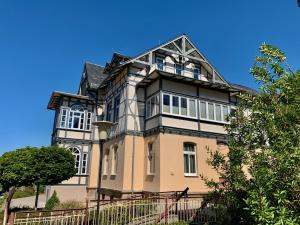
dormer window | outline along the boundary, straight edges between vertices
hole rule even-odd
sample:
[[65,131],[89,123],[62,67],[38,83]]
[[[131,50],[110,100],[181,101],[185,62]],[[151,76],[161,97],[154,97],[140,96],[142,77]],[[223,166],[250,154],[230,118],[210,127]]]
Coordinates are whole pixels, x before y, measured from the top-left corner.
[[181,75],[182,75],[183,65],[179,63],[175,63],[174,67],[175,65],[175,73]]

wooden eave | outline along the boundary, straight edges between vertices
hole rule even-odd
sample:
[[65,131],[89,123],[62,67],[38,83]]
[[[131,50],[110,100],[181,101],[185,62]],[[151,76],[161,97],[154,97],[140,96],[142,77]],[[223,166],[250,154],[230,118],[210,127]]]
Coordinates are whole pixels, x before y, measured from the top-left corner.
[[165,71],[155,70],[149,74],[141,81],[137,84],[137,88],[139,88],[146,87],[152,83],[160,77],[164,77],[169,79],[187,84],[190,84],[198,86],[212,88],[227,91],[233,92],[238,91],[238,90],[226,84],[220,82],[214,81],[216,82],[211,82],[207,81],[199,80],[181,75],[176,74],[167,72]]
[[54,91],[51,96],[47,106],[47,109],[49,109],[53,110],[59,107],[60,102],[62,97],[66,97],[75,98],[81,100],[93,101],[92,100],[90,97],[86,96],[79,95],[75,94],[66,93],[57,91]]

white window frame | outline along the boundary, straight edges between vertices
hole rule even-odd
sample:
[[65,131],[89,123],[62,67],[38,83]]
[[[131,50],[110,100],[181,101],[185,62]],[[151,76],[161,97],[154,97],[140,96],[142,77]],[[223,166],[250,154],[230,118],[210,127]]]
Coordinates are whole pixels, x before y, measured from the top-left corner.
[[[86,115],[84,108],[80,105],[73,105],[69,110],[68,119],[68,123],[67,127],[68,129],[77,130],[85,130],[85,113]],[[79,119],[78,128],[75,128],[74,125],[74,119],[75,117]],[[84,110],[73,110],[72,108],[78,106],[79,106]],[[73,114],[77,113],[80,115],[78,116]],[[72,117],[71,115],[72,113]]]
[[88,153],[86,152],[85,151],[82,155],[81,170],[81,174],[85,175],[87,174],[88,164]]
[[[74,156],[75,164],[74,166],[76,170],[76,175],[80,175],[81,173],[81,150],[79,148],[75,146],[72,146],[67,148],[72,154]],[[78,161],[78,165],[77,167],[77,163]],[[79,153],[76,153],[77,152]]]
[[90,131],[91,129],[92,115],[92,113],[91,112],[87,112],[86,121],[86,130]]
[[[194,162],[195,167],[195,171],[194,173],[188,172],[186,173],[184,170],[184,176],[199,176],[196,174],[198,174],[198,170],[197,157],[197,148],[196,144],[192,143],[185,142],[183,145],[183,165],[185,171],[185,164],[184,166],[185,161],[185,157],[184,156],[187,155],[189,160],[189,166],[188,164],[189,170],[190,172],[191,170],[190,156],[193,155],[194,157],[195,162]],[[193,150],[195,151],[186,151],[185,148],[186,145],[190,145],[193,146]]]
[[[200,69],[196,67],[193,67],[193,75],[194,79],[200,80]],[[196,74],[195,71],[198,71]],[[194,77],[197,76],[197,78]]]
[[[183,75],[184,67],[183,69],[183,64],[181,63],[174,63],[174,73],[178,75]],[[180,73],[177,73],[177,65],[181,66],[180,67]]]
[[[65,107],[61,107],[59,121],[59,127],[62,128],[67,128],[68,126],[68,120],[69,112],[69,108]],[[65,125],[63,126],[62,126],[63,116],[66,116],[65,117],[64,121]],[[63,111],[66,111],[64,112],[67,114],[63,115]]]
[[[152,117],[153,117],[159,113],[159,108],[160,104],[159,103],[159,95],[157,94],[155,95],[154,95],[150,97],[146,100],[146,118],[148,119]],[[152,106],[154,106],[154,111],[153,111]],[[154,101],[154,104],[151,103]],[[153,114],[151,113],[153,112]]]
[[[162,57],[156,57],[155,61],[156,63],[156,68],[161,71],[165,71],[165,59]],[[162,60],[162,70],[159,68],[158,64],[158,60]]]
[[[199,100],[200,116],[200,120],[210,121],[213,122],[225,124],[226,124],[230,123],[226,121],[224,115],[224,108],[225,106],[228,110],[228,117],[230,113],[232,107],[229,105],[217,102],[213,102],[205,100]],[[213,104],[213,107],[214,119],[209,119],[208,103],[209,104]],[[216,105],[219,105],[221,108],[221,121],[216,119]],[[205,103],[206,113],[206,118],[202,117],[201,112],[201,102],[204,103]]]
[[[197,119],[198,108],[197,106],[198,102],[196,98],[186,97],[188,96],[183,96],[175,94],[166,93],[162,93],[162,101],[160,105],[161,108],[162,106],[162,112],[163,114],[172,115],[180,117],[189,118]],[[170,97],[170,112],[165,112],[163,106],[163,99],[164,95],[169,95]],[[179,113],[177,114],[173,113],[173,96],[178,97],[179,101]],[[187,115],[182,115],[181,110],[181,98],[186,98],[187,100]],[[190,109],[190,100],[194,100],[195,102],[195,116],[191,116]]]

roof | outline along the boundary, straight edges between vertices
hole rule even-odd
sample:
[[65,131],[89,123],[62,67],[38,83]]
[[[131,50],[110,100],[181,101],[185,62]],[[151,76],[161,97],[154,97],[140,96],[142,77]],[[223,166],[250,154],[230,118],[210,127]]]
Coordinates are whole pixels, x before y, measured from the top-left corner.
[[51,96],[49,101],[48,104],[47,108],[50,109],[55,109],[59,106],[61,98],[64,97],[70,97],[79,99],[88,100],[93,100],[89,98],[91,97],[80,95],[74,94],[62,92],[56,91],[54,91]]
[[85,65],[86,76],[90,87],[92,89],[96,89],[100,86],[103,81],[108,75],[106,74],[104,74],[104,67],[88,62],[86,62]]
[[230,82],[231,87],[232,87],[238,90],[238,91],[245,92],[246,92],[252,95],[258,95],[258,91],[257,91],[253,89],[242,85],[231,83]]

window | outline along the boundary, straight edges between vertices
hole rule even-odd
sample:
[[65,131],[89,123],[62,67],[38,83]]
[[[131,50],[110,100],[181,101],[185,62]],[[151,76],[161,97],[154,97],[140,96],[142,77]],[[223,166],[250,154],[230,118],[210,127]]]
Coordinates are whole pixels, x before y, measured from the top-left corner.
[[189,117],[196,118],[197,116],[196,99],[194,99],[186,97],[179,96],[171,94],[163,94],[163,113],[181,116],[185,117]]
[[189,99],[189,109],[190,115],[188,116],[195,117],[196,117],[196,101],[193,99]]
[[172,99],[172,113],[175,114],[179,114],[179,97],[175,96],[173,96]]
[[113,122],[118,122],[119,118],[119,114],[120,100],[120,95],[119,95],[115,97],[114,102],[114,117]]
[[87,153],[83,153],[82,158],[82,165],[81,172],[82,174],[86,174],[87,172],[87,164],[88,154]]
[[112,153],[111,169],[111,175],[116,175],[117,171],[117,158],[118,158],[117,156],[118,146],[115,146]]
[[221,108],[222,110],[221,105],[217,104],[215,104],[215,108],[216,120],[218,121],[222,121],[222,114],[221,110]]
[[162,70],[164,70],[164,60],[161,58],[156,58],[157,69],[160,70],[164,71]]
[[76,129],[83,130],[84,128],[84,119],[85,113],[83,107],[79,105],[73,105],[70,109],[69,115],[68,128],[72,129]]
[[185,143],[184,146],[184,174],[187,175],[196,175],[196,149],[194,144],[189,143]]
[[81,154],[79,148],[75,147],[70,147],[69,146],[68,151],[69,149],[74,157],[75,161],[75,166],[77,176],[79,173],[80,175],[80,166]]
[[197,79],[198,81],[199,77],[200,71],[198,68],[194,68],[193,71],[194,80],[195,79]]
[[187,98],[185,98],[181,97],[181,102],[180,106],[181,110],[181,115],[185,115],[186,117],[187,113],[187,110],[188,112],[187,107]]
[[183,66],[182,64],[176,63],[175,63],[174,67],[175,65],[175,73],[181,75],[182,74]]
[[210,120],[214,120],[214,104],[212,103],[208,103],[208,119]]
[[148,152],[147,157],[148,155],[147,160],[148,160],[147,167],[147,171],[148,175],[150,175],[154,174],[155,170],[155,159],[154,154],[153,143],[148,143]]
[[204,101],[200,101],[200,118],[206,120],[217,122],[225,123],[228,122],[229,109],[230,109],[228,105],[224,105],[219,103],[215,103]]
[[86,126],[86,130],[91,130],[91,121],[92,113],[91,112],[87,112],[87,117]]
[[153,96],[149,99],[147,100],[146,105],[147,109],[146,110],[146,117],[148,118],[153,116],[159,113],[159,97],[160,96],[156,95],[154,96]]
[[163,112],[168,113],[170,113],[170,95],[164,94],[163,95]]
[[60,127],[62,128],[66,128],[67,116],[68,109],[66,108],[62,108],[61,110],[61,114]]
[[111,123],[113,118],[112,117],[112,102],[109,102],[107,105],[107,116],[106,120],[109,121],[111,121]]
[[107,175],[109,170],[109,149],[107,149],[104,155],[103,168],[103,175]]

